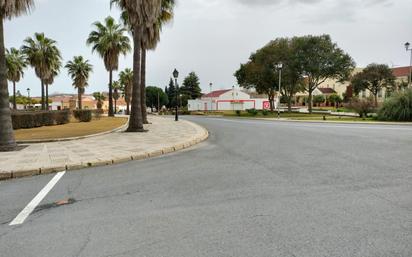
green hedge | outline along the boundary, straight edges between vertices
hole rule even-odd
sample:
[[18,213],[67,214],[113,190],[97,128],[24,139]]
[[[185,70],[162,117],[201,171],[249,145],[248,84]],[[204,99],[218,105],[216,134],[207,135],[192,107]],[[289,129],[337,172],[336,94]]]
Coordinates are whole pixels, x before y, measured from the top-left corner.
[[66,124],[70,122],[70,113],[67,109],[62,111],[12,111],[12,121],[14,129],[25,129],[45,126],[49,126]]
[[412,121],[412,89],[409,89],[403,92],[399,92],[395,94],[387,100],[385,102],[381,109],[379,110],[378,117],[379,120],[388,121]]
[[81,122],[90,122],[92,119],[92,110],[88,110],[84,109],[86,110],[73,110],[73,114],[75,118]]

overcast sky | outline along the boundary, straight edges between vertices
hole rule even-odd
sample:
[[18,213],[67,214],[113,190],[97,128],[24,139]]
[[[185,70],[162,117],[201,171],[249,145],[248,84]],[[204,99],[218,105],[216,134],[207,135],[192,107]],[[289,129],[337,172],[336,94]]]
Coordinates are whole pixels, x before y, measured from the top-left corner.
[[[246,61],[252,52],[278,37],[291,37],[296,35],[319,34],[329,33],[335,42],[355,59],[358,66],[365,66],[372,62],[386,63],[391,66],[409,66],[409,58],[403,46],[406,41],[412,41],[412,6],[410,0],[187,0],[178,0],[174,22],[165,28],[159,45],[156,50],[148,54],[148,85],[163,87],[167,85],[172,72],[175,67],[181,72],[181,78],[194,70],[200,77],[202,90],[209,91],[209,81],[214,83],[214,89],[229,88],[237,83],[233,74],[242,62]],[[7,21],[5,27],[6,47],[20,47],[27,36],[31,36],[36,32],[42,32],[57,41],[65,63],[75,55],[82,55],[89,59],[94,66],[94,71],[89,82],[88,93],[107,90],[108,74],[105,70],[102,60],[85,45],[86,38],[92,29],[91,23],[111,15],[117,19],[120,13],[115,9],[110,11],[109,0],[36,0],[36,7],[30,15]],[[26,88],[30,87],[34,95],[40,95],[40,83],[31,68],[26,71],[25,77],[17,86],[26,95]],[[64,68],[49,92],[76,93]],[[132,66],[132,55],[120,59],[121,69]]]

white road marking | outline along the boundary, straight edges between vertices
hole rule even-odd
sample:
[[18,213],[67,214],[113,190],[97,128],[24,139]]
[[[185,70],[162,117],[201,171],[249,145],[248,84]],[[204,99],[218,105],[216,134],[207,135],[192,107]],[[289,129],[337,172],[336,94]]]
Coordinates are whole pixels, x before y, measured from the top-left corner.
[[390,130],[395,130],[412,131],[412,126],[408,125],[386,124],[366,124],[358,123],[360,124],[342,123],[324,123],[320,122],[318,123],[314,122],[312,123],[298,122],[300,121],[294,122],[293,120],[276,122],[276,120],[272,121],[264,120],[240,120],[220,118],[207,118],[211,120],[222,121],[235,123],[254,124],[259,124],[283,126],[305,127],[310,128],[334,128],[355,129],[359,129]]
[[9,225],[11,226],[23,224],[26,219],[51,190],[58,182],[63,176],[66,172],[64,171],[56,174],[48,184],[36,195],[33,199],[16,217]]

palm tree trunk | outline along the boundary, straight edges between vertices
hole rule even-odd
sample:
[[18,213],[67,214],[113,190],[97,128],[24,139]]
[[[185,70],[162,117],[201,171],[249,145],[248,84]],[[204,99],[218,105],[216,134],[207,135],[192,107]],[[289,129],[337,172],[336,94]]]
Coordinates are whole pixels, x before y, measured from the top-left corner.
[[48,91],[48,84],[45,84],[45,92],[46,90],[45,95],[45,104],[46,108],[45,108],[48,112],[49,108],[49,104]]
[[126,105],[127,103],[127,106],[126,115],[130,115],[130,101],[127,101]]
[[41,80],[41,110],[45,110],[45,93],[44,84],[43,80]]
[[17,82],[13,81],[13,109],[15,110],[17,109],[16,98],[16,83]]
[[147,50],[142,48],[141,59],[141,99],[142,111],[143,123],[145,124],[149,124],[147,117],[146,97],[146,51]]
[[117,101],[118,100],[114,99],[114,112],[116,115],[117,111]]
[[113,92],[112,88],[113,78],[113,72],[111,69],[109,72],[109,105],[108,116],[110,117],[114,117],[113,104]]
[[82,93],[80,88],[78,88],[78,101],[79,105],[78,103],[79,110],[82,110]]
[[133,87],[132,96],[131,113],[130,117],[129,126],[126,132],[141,132],[145,131],[143,125],[143,120],[141,106],[141,92],[140,85],[141,81],[140,79],[141,59],[140,52],[142,29],[135,25],[133,36],[134,46],[133,69]]
[[7,84],[6,70],[4,38],[4,32],[3,25],[4,17],[0,16],[0,133],[0,151],[12,151],[16,148],[16,144],[14,135],[11,116],[11,112],[9,104],[8,83]]

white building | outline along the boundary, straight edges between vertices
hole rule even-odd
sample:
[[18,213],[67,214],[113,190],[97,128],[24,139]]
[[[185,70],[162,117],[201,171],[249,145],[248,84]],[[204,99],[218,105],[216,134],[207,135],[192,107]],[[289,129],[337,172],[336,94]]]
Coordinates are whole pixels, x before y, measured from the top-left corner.
[[249,94],[244,92],[239,89],[228,89],[226,90],[222,90],[214,91],[208,94],[204,95],[199,99],[193,100],[189,100],[188,105],[188,110],[191,111],[231,111],[253,109],[261,110],[266,109],[270,109],[270,101],[266,98],[258,98],[252,99]]

